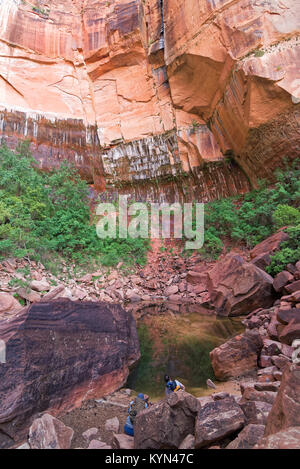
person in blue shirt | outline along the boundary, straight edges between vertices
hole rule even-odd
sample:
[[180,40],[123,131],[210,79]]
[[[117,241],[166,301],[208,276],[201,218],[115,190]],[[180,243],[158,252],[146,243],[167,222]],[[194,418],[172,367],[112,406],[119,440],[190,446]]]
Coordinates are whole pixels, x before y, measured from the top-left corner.
[[185,390],[185,386],[179,381],[177,380],[173,380],[168,376],[170,375],[164,375],[164,380],[166,384],[166,388],[165,390],[166,396],[173,393],[173,392],[177,392],[180,390]]
[[142,409],[148,408],[149,404],[148,402],[149,398],[149,396],[145,394],[140,393],[135,399],[130,402],[128,409],[128,416],[126,422],[124,426],[124,433],[130,436],[134,436],[134,424],[135,418]]

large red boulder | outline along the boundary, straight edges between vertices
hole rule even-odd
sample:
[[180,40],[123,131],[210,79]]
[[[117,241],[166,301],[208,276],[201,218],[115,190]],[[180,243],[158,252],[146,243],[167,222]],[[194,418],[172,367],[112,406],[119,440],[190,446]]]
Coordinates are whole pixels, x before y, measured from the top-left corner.
[[273,278],[265,272],[257,267],[253,264],[246,262],[240,255],[229,254],[224,259],[217,263],[213,269],[208,273],[209,277],[208,286],[211,302],[215,309],[218,315],[227,316],[237,316],[246,314],[258,308],[270,307],[274,301],[272,288]]
[[283,328],[279,335],[279,340],[283,343],[288,345],[292,345],[295,339],[300,339],[300,318],[295,318],[290,321],[288,325]]
[[0,322],[0,338],[6,342],[6,363],[0,365],[0,446],[6,446],[25,435],[35,415],[46,410],[55,416],[81,404],[82,400],[101,396],[113,391],[125,383],[129,372],[129,367],[140,357],[136,324],[131,315],[118,305],[93,302],[73,302],[67,299],[61,299],[50,302],[42,302],[35,304],[8,320]]
[[253,371],[258,368],[258,358],[263,346],[263,342],[259,334],[255,331],[251,331],[247,330],[244,334],[236,336],[210,352],[210,357],[215,376],[220,380],[226,380],[229,378],[241,376]]
[[268,436],[282,430],[285,430],[290,427],[300,426],[300,366],[295,364],[291,364],[286,367],[282,379],[280,388],[267,421],[265,436]]

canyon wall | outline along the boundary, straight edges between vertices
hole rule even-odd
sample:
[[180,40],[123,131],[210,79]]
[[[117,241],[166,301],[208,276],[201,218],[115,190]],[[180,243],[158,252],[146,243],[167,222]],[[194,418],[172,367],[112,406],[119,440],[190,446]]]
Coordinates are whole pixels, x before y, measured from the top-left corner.
[[298,156],[300,84],[297,74],[300,60],[298,39],[299,1],[290,0],[69,0],[0,0],[0,136],[13,149],[19,140],[25,138],[31,141],[31,150],[43,169],[48,170],[66,159],[74,163],[88,182],[98,190],[115,197],[117,193],[129,193],[139,200],[176,200],[196,198],[205,201],[246,191],[262,177],[272,178],[274,171],[286,158],[290,160]]

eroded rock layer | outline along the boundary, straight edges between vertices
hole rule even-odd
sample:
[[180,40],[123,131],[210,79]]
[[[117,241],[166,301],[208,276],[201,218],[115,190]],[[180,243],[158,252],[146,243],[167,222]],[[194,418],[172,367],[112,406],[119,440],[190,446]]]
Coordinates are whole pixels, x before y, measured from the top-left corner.
[[[198,185],[198,191],[190,190],[190,196],[208,200],[224,194],[215,185],[223,177],[229,195],[249,190],[249,181],[255,186],[258,177],[272,178],[275,167],[280,166],[284,158],[292,159],[299,156],[299,81],[297,77],[299,55],[297,2],[293,0],[214,0],[170,0],[110,0],[0,0],[0,135],[13,148],[21,137],[29,139],[33,153],[43,169],[49,169],[65,158],[75,163],[84,177],[98,189],[119,192],[131,191],[135,196],[153,198],[155,183],[160,185],[160,200],[178,199],[183,190],[179,188],[183,175],[190,185]],[[228,178],[228,171],[221,172],[215,183],[202,184],[204,166],[223,159],[229,155],[236,159],[235,176]],[[141,195],[140,182],[145,186]]]
[[61,299],[50,302],[37,303],[15,315],[10,319],[0,321],[0,337],[6,344],[6,363],[0,366],[0,447],[10,444],[13,439],[22,437],[30,425],[33,416],[40,412],[47,410],[53,415],[58,415],[80,405],[83,400],[100,397],[113,391],[125,383],[129,372],[129,366],[139,358],[139,347],[135,322],[131,315],[120,306],[89,302],[73,302],[67,299]]

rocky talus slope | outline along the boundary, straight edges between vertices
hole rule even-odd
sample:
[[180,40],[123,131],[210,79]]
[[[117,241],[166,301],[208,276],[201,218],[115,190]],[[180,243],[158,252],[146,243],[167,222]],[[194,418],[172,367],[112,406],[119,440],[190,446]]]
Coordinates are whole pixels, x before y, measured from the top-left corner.
[[[34,156],[45,170],[58,165],[64,158],[76,164],[82,174],[98,191],[106,189],[112,194],[129,193],[137,199],[168,200],[192,199],[209,200],[248,191],[250,182],[255,185],[258,177],[272,178],[274,169],[281,165],[284,157],[292,159],[299,155],[298,137],[299,125],[299,85],[297,79],[299,64],[299,17],[295,0],[216,0],[161,1],[157,0],[116,0],[108,2],[97,0],[0,0],[0,135],[11,147],[15,147],[19,138],[29,139]],[[233,162],[227,162],[226,156],[233,157]]]

